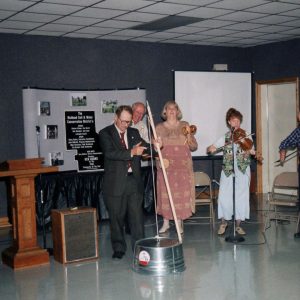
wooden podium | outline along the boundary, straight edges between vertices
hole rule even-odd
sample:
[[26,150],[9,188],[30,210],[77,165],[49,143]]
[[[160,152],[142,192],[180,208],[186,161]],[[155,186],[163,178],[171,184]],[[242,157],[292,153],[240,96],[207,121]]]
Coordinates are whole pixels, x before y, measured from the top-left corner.
[[10,188],[13,228],[13,245],[3,251],[2,256],[3,263],[15,269],[41,265],[49,263],[49,255],[47,251],[39,247],[37,243],[35,190],[35,177],[42,173],[58,172],[58,167],[42,167],[42,158],[35,158],[33,159],[13,160],[7,161],[1,164],[0,177],[10,177]]

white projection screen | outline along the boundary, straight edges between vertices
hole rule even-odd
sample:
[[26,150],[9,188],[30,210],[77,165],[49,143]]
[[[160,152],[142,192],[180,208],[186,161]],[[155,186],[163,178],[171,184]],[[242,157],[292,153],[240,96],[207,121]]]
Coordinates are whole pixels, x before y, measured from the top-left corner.
[[[193,156],[206,156],[206,148],[223,135],[228,130],[225,121],[225,117],[227,110],[231,107],[235,108],[243,114],[243,122],[241,127],[251,134],[251,73],[219,72],[176,71],[174,73],[175,99],[183,113],[183,120],[188,122],[197,126],[196,138],[198,142],[198,150],[192,153]],[[221,151],[218,155],[222,155]]]

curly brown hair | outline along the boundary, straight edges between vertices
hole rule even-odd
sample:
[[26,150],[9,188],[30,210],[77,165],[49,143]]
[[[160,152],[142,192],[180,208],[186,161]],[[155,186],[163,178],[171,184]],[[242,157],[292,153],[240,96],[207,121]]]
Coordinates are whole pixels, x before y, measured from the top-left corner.
[[226,124],[228,125],[229,120],[232,118],[238,118],[240,121],[241,124],[243,120],[243,115],[237,110],[235,108],[231,108],[227,111],[226,116]]

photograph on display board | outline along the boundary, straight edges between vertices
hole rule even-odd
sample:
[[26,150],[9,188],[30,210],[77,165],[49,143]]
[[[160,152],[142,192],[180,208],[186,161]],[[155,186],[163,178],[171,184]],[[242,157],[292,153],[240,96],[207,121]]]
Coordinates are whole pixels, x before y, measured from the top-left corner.
[[118,100],[103,100],[101,103],[101,112],[104,113],[115,113],[116,110],[118,106]]
[[71,101],[71,106],[87,106],[87,97],[85,93],[73,93],[70,95]]
[[63,152],[59,151],[57,152],[53,152],[49,153],[49,157],[50,165],[53,166],[59,166],[64,164],[63,156]]
[[38,101],[38,115],[43,116],[50,116],[51,114],[50,106],[50,102],[48,101]]
[[45,128],[45,138],[48,139],[57,139],[58,137],[58,125],[46,125]]

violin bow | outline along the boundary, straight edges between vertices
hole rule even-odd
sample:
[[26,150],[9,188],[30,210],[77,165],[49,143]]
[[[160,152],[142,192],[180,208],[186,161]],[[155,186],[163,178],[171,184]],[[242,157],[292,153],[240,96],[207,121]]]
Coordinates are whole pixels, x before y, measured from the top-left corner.
[[[298,149],[292,152],[286,156],[284,161],[282,163],[280,159],[279,159],[273,163],[279,163],[278,166],[281,165],[281,164],[286,162],[294,158],[294,156],[292,156],[298,152]],[[289,158],[288,160],[286,159]]]

